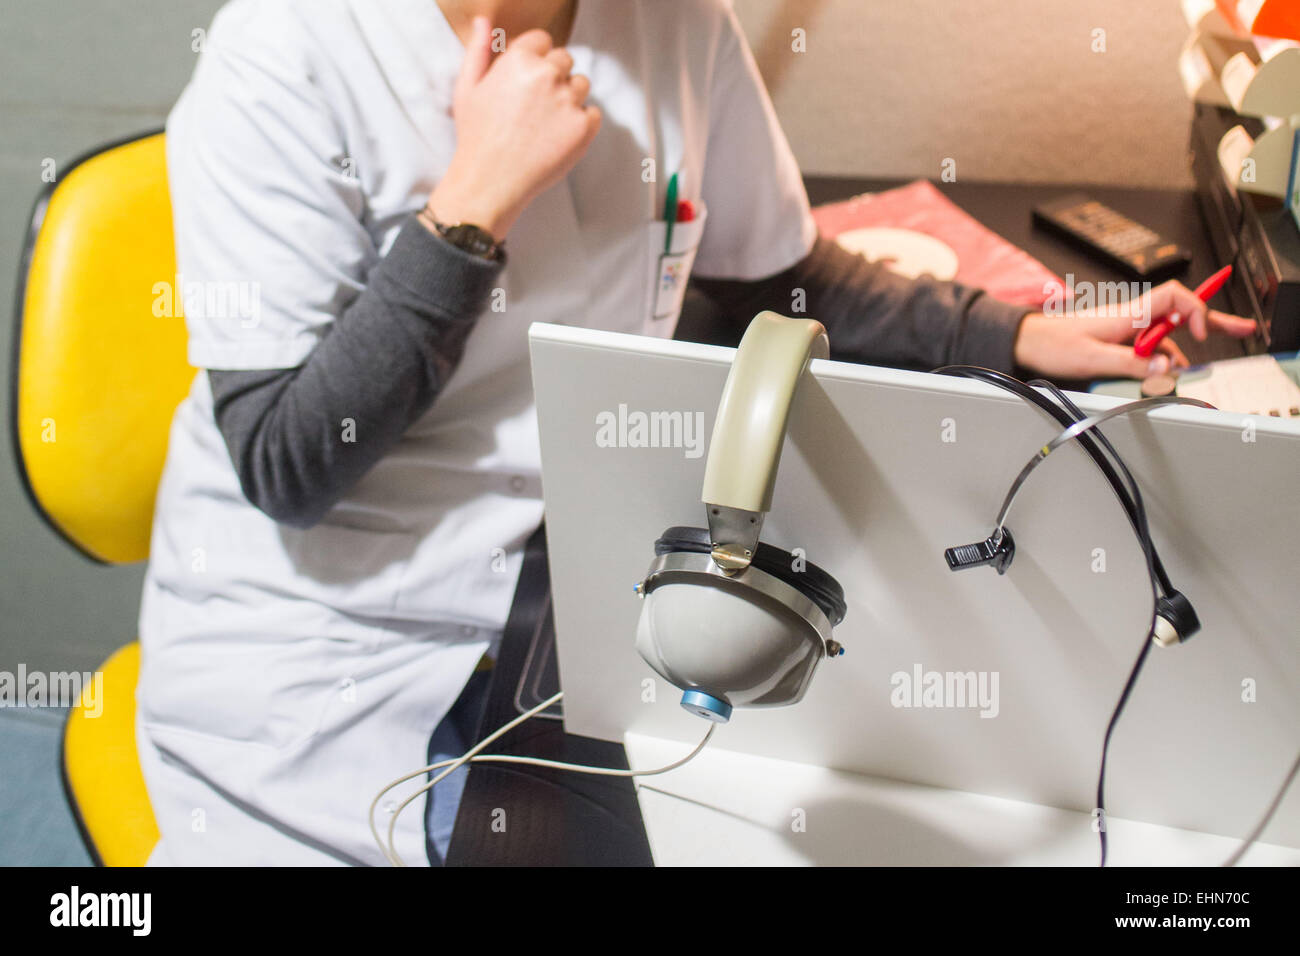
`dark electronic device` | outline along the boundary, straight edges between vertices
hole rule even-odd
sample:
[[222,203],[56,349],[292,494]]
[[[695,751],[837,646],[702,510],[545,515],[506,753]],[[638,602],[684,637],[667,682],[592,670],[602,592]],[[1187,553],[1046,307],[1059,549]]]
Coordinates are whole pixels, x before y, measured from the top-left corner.
[[1095,200],[1077,192],[1037,206],[1033,211],[1033,220],[1035,224],[1064,238],[1104,261],[1114,268],[1135,279],[1154,282],[1181,273],[1190,263],[1190,254],[1174,242]]
[[1225,287],[1233,313],[1257,319],[1261,338],[1270,353],[1300,350],[1300,230],[1284,204],[1268,197],[1257,197],[1233,187],[1224,174],[1218,158],[1218,145],[1229,129],[1240,124],[1248,134],[1258,137],[1265,127],[1256,119],[1239,115],[1231,109],[1196,103],[1191,128],[1191,161],[1199,207],[1214,249],[1216,262],[1233,264],[1235,271]]

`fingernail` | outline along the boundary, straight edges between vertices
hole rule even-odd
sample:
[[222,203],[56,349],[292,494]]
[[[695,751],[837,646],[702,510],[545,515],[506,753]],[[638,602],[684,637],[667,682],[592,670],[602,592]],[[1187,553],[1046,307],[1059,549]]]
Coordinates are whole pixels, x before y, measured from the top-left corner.
[[1170,364],[1168,356],[1162,354],[1152,358],[1148,366],[1148,374],[1163,374],[1169,370]]

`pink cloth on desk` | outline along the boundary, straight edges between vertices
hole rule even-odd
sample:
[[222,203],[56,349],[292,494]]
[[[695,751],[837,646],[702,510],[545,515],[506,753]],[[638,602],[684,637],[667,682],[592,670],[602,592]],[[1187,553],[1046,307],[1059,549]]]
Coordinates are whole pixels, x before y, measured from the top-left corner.
[[983,288],[997,299],[1018,305],[1041,306],[1054,295],[1069,298],[1073,290],[1065,289],[1063,280],[1026,252],[993,232],[949,200],[928,180],[918,180],[907,185],[878,193],[861,195],[848,200],[814,208],[813,215],[821,233],[830,238],[853,229],[879,227],[910,229],[939,239],[952,248],[959,260],[955,281]]

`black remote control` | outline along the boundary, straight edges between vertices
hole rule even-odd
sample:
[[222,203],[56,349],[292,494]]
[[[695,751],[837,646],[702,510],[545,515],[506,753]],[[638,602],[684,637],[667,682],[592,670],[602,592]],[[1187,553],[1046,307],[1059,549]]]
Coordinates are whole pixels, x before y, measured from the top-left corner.
[[1073,194],[1036,206],[1032,213],[1034,223],[1062,237],[1098,257],[1125,274],[1136,279],[1154,281],[1180,273],[1190,264],[1190,254],[1175,243],[1099,202],[1082,194]]

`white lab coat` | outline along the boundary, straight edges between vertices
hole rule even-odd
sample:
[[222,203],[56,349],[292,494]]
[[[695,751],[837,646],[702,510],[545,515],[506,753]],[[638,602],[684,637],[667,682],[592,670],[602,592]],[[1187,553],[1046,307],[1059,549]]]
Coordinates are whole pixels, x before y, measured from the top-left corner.
[[[730,6],[722,0],[580,0],[568,47],[604,113],[602,130],[569,177],[535,200],[511,231],[502,288],[469,337],[463,360],[434,405],[318,525],[304,531],[281,526],[247,503],[213,417],[211,392],[202,372],[176,414],[158,504],[140,622],[143,650],[138,726],[141,761],[162,837],[154,863],[381,863],[364,819],[370,798],[387,780],[423,764],[427,740],[506,621],[526,539],[542,518],[538,442],[525,331],[534,320],[669,336],[679,304],[658,294],[664,185],[673,171],[702,214],[674,231],[673,249],[700,274],[754,279],[785,269],[808,253],[816,233],[800,178]],[[215,18],[196,72],[168,121],[168,152],[182,297],[188,300],[189,358],[198,368],[277,368],[297,366],[357,292],[409,213],[421,207],[455,150],[449,101],[464,50],[434,0],[233,0]],[[403,812],[397,845],[408,862],[425,861],[422,801]],[[204,293],[240,281],[245,308],[215,306]]]

